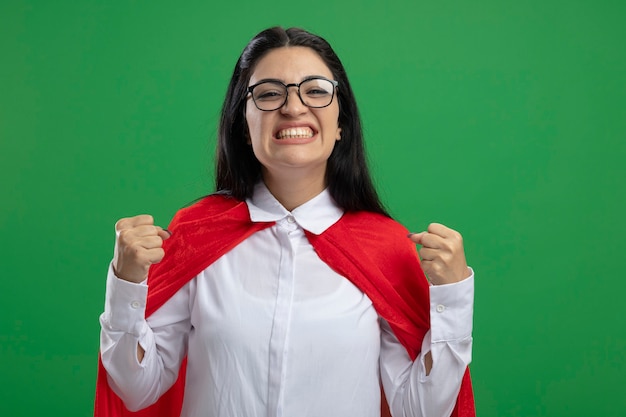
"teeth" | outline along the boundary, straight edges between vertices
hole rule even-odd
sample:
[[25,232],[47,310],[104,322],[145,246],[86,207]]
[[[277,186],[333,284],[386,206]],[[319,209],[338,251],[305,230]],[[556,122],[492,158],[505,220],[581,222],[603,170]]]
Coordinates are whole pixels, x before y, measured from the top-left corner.
[[310,128],[306,127],[298,127],[296,128],[290,128],[279,131],[276,135],[277,139],[290,138],[309,138],[313,136],[313,132]]

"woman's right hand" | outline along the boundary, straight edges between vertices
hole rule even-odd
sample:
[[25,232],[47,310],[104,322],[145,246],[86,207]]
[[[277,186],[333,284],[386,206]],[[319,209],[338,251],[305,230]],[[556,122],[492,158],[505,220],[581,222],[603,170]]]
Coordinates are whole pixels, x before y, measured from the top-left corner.
[[171,232],[158,226],[155,226],[153,217],[149,215],[139,215],[133,217],[120,219],[115,225],[116,239],[113,262],[113,268],[116,276],[127,281],[138,283],[143,281],[147,278],[150,265],[160,262],[164,258],[163,241],[171,237]]

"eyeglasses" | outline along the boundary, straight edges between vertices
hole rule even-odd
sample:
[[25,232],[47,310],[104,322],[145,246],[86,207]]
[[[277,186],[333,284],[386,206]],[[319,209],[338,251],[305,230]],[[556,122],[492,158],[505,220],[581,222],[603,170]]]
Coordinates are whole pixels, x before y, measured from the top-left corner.
[[298,87],[298,95],[303,104],[311,108],[321,108],[329,106],[332,102],[338,82],[321,77],[312,77],[298,83],[285,84],[278,80],[265,80],[247,88],[250,93],[257,108],[262,111],[273,111],[279,109],[287,102],[289,87]]

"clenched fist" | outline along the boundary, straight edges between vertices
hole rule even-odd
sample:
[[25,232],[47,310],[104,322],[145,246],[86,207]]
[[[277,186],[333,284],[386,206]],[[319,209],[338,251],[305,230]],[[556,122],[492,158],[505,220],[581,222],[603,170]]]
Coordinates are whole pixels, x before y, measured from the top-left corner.
[[436,285],[448,284],[458,282],[470,276],[471,272],[467,265],[464,252],[463,241],[461,234],[441,224],[433,223],[428,226],[427,231],[423,232],[410,234],[409,237],[413,242],[422,246],[419,251],[422,267],[432,283]]
[[143,281],[147,278],[150,265],[161,261],[164,256],[163,241],[170,237],[171,233],[163,228],[154,225],[153,217],[149,215],[139,215],[134,217],[120,219],[115,225],[116,239],[113,262],[113,268],[117,277],[132,282],[138,283]]

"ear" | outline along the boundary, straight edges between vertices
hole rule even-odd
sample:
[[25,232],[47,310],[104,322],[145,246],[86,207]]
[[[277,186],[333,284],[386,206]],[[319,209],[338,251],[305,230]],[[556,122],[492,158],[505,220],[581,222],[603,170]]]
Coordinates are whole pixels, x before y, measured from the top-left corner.
[[342,129],[339,127],[338,127],[336,135],[336,139],[337,141],[341,140],[341,133]]

